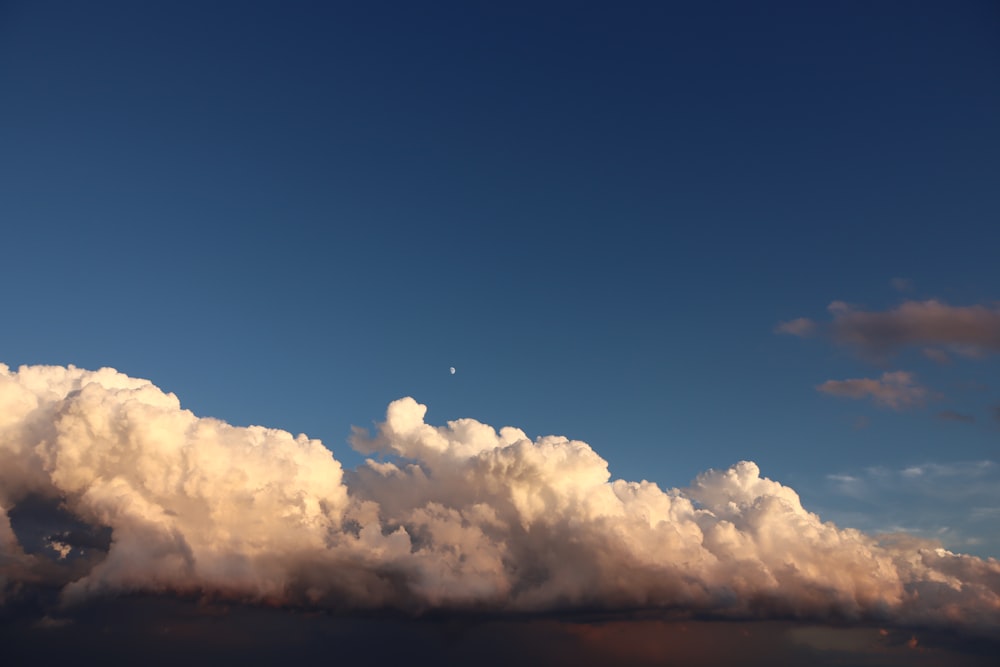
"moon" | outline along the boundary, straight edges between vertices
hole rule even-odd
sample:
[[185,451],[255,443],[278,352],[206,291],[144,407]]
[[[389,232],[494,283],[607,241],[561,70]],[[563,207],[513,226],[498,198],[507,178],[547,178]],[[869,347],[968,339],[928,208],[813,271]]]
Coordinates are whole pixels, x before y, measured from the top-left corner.
[[450,374],[454,375],[456,372],[456,368],[452,366],[452,367],[449,368]]

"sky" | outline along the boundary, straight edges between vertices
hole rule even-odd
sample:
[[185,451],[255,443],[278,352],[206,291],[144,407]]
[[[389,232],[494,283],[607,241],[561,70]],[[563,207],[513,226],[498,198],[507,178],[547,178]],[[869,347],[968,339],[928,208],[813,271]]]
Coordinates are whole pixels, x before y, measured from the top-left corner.
[[[977,559],[1000,558],[1000,112],[1000,10],[991,2],[692,3],[484,2],[0,2],[0,248],[0,360],[31,405],[54,412],[57,398],[94,411],[136,391],[160,420],[189,423],[162,392],[198,417],[306,434],[323,448],[295,450],[346,489],[403,525],[427,502],[468,513],[469,483],[513,485],[465,466],[470,452],[504,461],[562,462],[548,479],[550,500],[602,488],[603,462],[610,480],[650,481],[705,509],[704,480],[749,481],[767,497],[796,493],[803,511],[864,534],[901,533]],[[51,498],[99,488],[29,454],[24,403],[9,403],[5,417],[16,426],[2,498],[20,548],[30,557],[27,491]],[[73,519],[109,527],[123,545],[134,525],[85,494]],[[195,552],[220,528],[191,523],[175,527]],[[132,590],[127,576],[107,564],[94,589]],[[509,425],[553,458],[536,460],[499,430]],[[407,461],[415,461],[452,495],[422,487]],[[696,597],[698,614],[731,614],[734,606]],[[310,476],[286,477],[278,465],[274,482],[319,490]],[[580,647],[583,624],[547,634]],[[599,637],[620,639],[635,626],[609,623]],[[179,577],[157,589],[190,594],[191,579]],[[78,562],[115,561],[106,543]],[[68,396],[91,381],[107,398]],[[146,480],[142,457],[120,479]],[[421,604],[459,599],[421,589]],[[493,426],[502,436],[484,436],[462,418]],[[222,430],[224,443],[264,437]],[[723,574],[704,571],[695,577],[710,588]],[[357,526],[373,518],[351,504]],[[274,436],[276,453],[297,443]],[[59,370],[17,372],[21,366],[53,366]],[[512,496],[519,517],[532,508]],[[759,529],[730,517],[739,530]]]

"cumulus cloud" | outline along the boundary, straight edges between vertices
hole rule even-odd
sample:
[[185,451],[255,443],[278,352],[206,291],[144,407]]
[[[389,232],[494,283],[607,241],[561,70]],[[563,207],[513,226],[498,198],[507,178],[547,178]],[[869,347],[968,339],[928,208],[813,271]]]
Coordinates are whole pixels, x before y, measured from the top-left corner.
[[922,404],[928,396],[928,390],[916,382],[912,374],[904,371],[885,372],[877,379],[867,378],[840,380],[828,380],[815,388],[819,391],[827,394],[855,399],[871,398],[876,404],[898,410]]
[[[452,609],[521,612],[581,609],[626,610],[656,608],[732,617],[789,617],[860,619],[964,628],[986,634],[1000,628],[1000,564],[904,541],[886,543],[856,530],[839,528],[804,509],[795,491],[764,476],[752,461],[701,474],[687,489],[662,489],[652,482],[612,480],[605,460],[583,442],[552,435],[531,440],[518,428],[497,429],[468,418],[437,426],[426,423],[426,407],[409,397],[393,402],[373,435],[356,429],[351,444],[360,451],[378,456],[347,473],[319,441],[264,427],[237,428],[215,419],[198,418],[148,381],[130,378],[107,368],[93,373],[72,367],[0,368],[0,506],[8,509],[35,497],[53,499],[81,522],[111,530],[108,549],[62,587],[62,603],[123,592],[180,593],[272,604],[336,608]],[[22,551],[18,531],[0,516],[0,575],[8,586],[81,562],[48,547],[34,555]]]

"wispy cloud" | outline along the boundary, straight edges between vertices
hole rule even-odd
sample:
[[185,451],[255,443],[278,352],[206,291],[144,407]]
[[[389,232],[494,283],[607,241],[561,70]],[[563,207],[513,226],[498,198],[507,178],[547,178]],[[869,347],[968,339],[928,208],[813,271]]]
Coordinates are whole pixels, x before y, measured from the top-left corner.
[[[882,466],[826,474],[825,492],[816,493],[816,502],[840,509],[825,509],[826,515],[836,521],[847,521],[871,532],[891,532],[904,531],[929,539],[940,540],[953,549],[971,549],[995,553],[1000,547],[1000,535],[989,526],[1000,514],[1000,465],[991,460],[928,462],[892,468]],[[833,493],[829,498],[823,493]]]
[[879,355],[892,352],[909,345],[935,345],[950,346],[956,353],[972,356],[983,352],[1000,350],[1000,307],[979,305],[965,306],[952,306],[937,300],[907,301],[889,311],[863,311],[839,302],[831,304],[830,311],[835,316],[830,330],[835,341],[858,348],[864,352]]
[[816,333],[817,325],[814,321],[807,318],[798,318],[796,319],[780,323],[774,328],[775,333],[785,334],[803,337],[809,336]]
[[996,463],[990,460],[980,460],[976,461],[964,461],[948,463],[926,463],[904,468],[898,472],[904,477],[924,476],[937,479],[944,478],[956,478],[977,479],[997,474],[998,470]]
[[944,410],[937,414],[937,418],[947,421],[952,421],[968,423],[973,423],[976,421],[974,415],[966,414],[950,410]]
[[942,365],[951,363],[951,357],[944,349],[928,347],[921,350],[924,357],[934,362]]
[[827,474],[826,479],[842,494],[853,497],[864,497],[866,493],[865,480],[861,477],[855,475],[843,474]]
[[903,371],[885,372],[880,378],[862,378],[842,380],[829,380],[817,386],[816,390],[830,395],[858,399],[871,398],[876,404],[898,410],[905,409],[922,404],[928,396],[928,390],[916,382],[913,374]]
[[900,277],[893,277],[890,282],[891,286],[896,290],[900,292],[906,292],[913,289],[913,284],[911,280]]
[[949,355],[942,347],[957,355],[973,358],[982,356],[988,352],[1000,351],[1000,305],[988,305],[952,306],[937,300],[914,301],[909,300],[888,311],[868,311],[842,301],[834,301],[827,307],[834,319],[824,327],[806,318],[795,319],[776,325],[775,332],[801,336],[813,334],[821,330],[836,342],[857,349],[867,355],[882,357],[909,346],[924,346],[924,356],[939,362],[947,362]]
[[955,387],[963,391],[983,393],[984,392],[988,392],[992,389],[988,384],[973,380],[966,380],[955,383]]

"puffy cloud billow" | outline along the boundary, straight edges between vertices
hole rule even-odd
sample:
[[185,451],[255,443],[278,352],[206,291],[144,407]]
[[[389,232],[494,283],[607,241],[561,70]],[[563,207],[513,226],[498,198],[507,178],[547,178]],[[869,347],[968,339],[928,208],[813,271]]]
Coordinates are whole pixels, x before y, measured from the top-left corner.
[[[436,426],[425,423],[426,407],[407,397],[392,403],[375,433],[355,431],[351,445],[374,458],[347,473],[320,441],[261,427],[238,428],[215,419],[199,418],[152,384],[106,368],[93,372],[71,367],[23,367],[15,373],[0,364],[0,604],[9,603],[35,585],[57,586],[61,605],[128,592],[183,594],[258,603],[338,609],[465,610],[512,613],[575,610],[627,611],[659,609],[722,617],[841,619],[958,628],[988,636],[1000,629],[1000,562],[951,553],[914,538],[879,539],[856,530],[839,528],[804,509],[795,491],[767,478],[749,461],[702,474],[686,489],[663,490],[653,483],[611,480],[606,462],[585,443],[552,435],[532,440],[516,428],[496,429],[468,418]],[[49,529],[32,541],[32,507],[47,504],[74,526]]]

